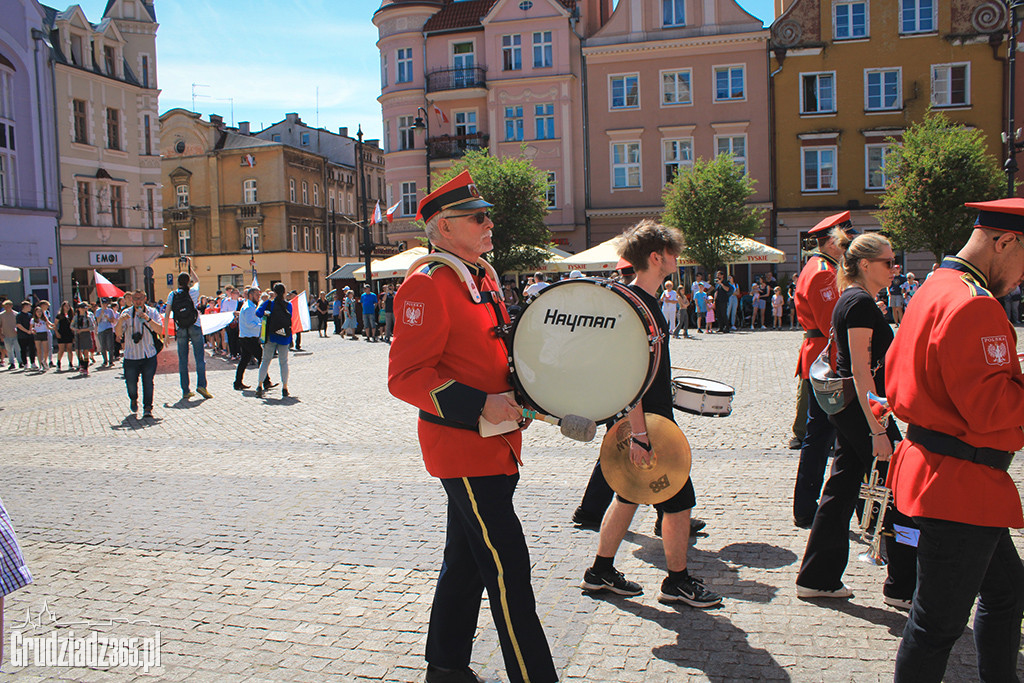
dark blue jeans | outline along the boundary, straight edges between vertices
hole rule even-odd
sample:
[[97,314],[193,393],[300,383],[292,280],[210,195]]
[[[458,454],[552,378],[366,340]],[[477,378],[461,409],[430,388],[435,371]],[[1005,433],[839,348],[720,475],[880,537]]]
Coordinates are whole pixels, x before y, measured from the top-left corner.
[[836,430],[812,394],[808,398],[808,406],[806,428],[801,450],[794,493],[793,511],[795,520],[811,520],[817,511],[819,495],[821,491],[828,458],[836,441]]
[[918,581],[912,607],[896,660],[895,683],[939,683],[943,677],[951,649],[964,630],[976,597],[979,599],[974,628],[980,680],[986,683],[1016,682],[1017,657],[1021,642],[1021,624],[1024,611],[1024,568],[1007,528],[982,527],[936,519],[915,517],[921,533],[918,548]]
[[157,367],[157,355],[152,357],[139,360],[123,359],[123,372],[129,398],[133,402],[138,402],[138,382],[140,375],[142,379],[143,403],[144,412],[153,408],[154,380]]
[[426,658],[429,663],[443,668],[460,669],[469,665],[482,594],[486,589],[505,664],[508,681],[513,682],[553,683],[557,678],[549,648],[537,612],[532,588],[530,559],[523,531],[513,505],[513,494],[519,478],[517,474],[445,479],[440,480],[448,496],[447,535],[443,562],[432,605],[426,645]]
[[188,355],[189,345],[191,341],[196,368],[198,388],[203,388],[207,386],[205,370],[204,341],[200,324],[196,323],[183,330],[176,328],[176,340],[180,383],[183,394],[189,393]]

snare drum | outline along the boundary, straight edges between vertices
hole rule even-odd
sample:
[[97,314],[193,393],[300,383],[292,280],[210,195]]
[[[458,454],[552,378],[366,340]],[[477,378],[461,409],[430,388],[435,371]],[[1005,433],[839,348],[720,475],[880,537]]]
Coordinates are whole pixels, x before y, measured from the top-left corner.
[[723,383],[696,377],[673,377],[674,395],[673,403],[675,408],[684,412],[696,415],[716,417],[730,415],[732,411],[732,400],[735,393],[734,388]]
[[512,381],[523,400],[539,412],[561,418],[571,414],[602,422],[619,419],[637,404],[653,379],[661,357],[660,332],[657,323],[640,298],[625,285],[600,278],[578,278],[555,283],[544,289],[522,310],[513,327],[509,347]]

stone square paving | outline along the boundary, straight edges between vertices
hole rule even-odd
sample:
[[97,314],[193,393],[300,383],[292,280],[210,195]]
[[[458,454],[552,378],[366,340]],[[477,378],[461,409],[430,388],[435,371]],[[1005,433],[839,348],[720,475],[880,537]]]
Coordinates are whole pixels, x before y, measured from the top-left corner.
[[[426,623],[443,540],[443,490],[422,468],[415,435],[415,411],[386,392],[387,345],[307,335],[291,362],[291,399],[274,390],[265,401],[231,389],[233,364],[208,359],[211,399],[180,402],[174,352],[165,350],[156,382],[156,422],[145,424],[129,416],[119,369],[93,371],[92,375],[0,371],[0,430],[6,445],[0,464],[0,494],[14,522],[36,583],[6,599],[7,644],[0,679],[92,681],[422,681]],[[665,567],[660,541],[652,535],[653,510],[642,508],[617,558],[617,566],[647,589],[635,599],[596,599],[582,595],[577,585],[596,548],[596,534],[569,525],[597,453],[597,445],[567,441],[553,428],[537,423],[527,432],[517,506],[529,539],[539,611],[563,682],[759,681],[891,681],[892,663],[906,615],[882,604],[883,570],[852,560],[846,578],[856,597],[830,604],[796,599],[794,581],[807,533],[792,526],[790,503],[797,453],[787,449],[796,385],[792,377],[799,333],[763,331],[672,341],[673,363],[736,387],[733,416],[720,419],[679,416],[693,449],[698,509],[709,530],[690,550],[690,569],[726,597],[722,608],[707,611],[661,605],[654,598]],[[92,632],[121,637],[160,636],[161,663],[155,669],[11,666],[11,631],[27,636]],[[489,681],[506,680],[489,611],[484,606],[473,664]],[[974,648],[969,629],[952,654],[947,681],[975,681]],[[1010,472],[1024,483],[1024,465],[1019,458]]]

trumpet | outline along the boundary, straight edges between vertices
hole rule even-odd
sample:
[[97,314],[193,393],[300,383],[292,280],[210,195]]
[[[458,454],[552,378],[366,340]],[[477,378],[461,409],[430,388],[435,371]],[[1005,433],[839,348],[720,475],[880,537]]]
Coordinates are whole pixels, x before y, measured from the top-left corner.
[[881,482],[876,458],[873,462],[868,479],[861,484],[859,497],[865,502],[860,524],[861,531],[860,535],[861,539],[869,544],[869,550],[859,555],[861,561],[877,566],[885,566],[886,562],[881,554],[881,540],[884,533],[883,527],[887,509],[892,506],[892,491]]

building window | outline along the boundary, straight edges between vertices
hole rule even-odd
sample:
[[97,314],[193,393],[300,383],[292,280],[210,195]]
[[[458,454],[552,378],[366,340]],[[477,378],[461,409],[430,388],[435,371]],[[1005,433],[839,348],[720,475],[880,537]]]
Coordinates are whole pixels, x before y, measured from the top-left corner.
[[175,208],[182,209],[190,207],[189,187],[187,184],[180,184],[176,186],[176,195],[177,199]]
[[78,217],[79,225],[85,226],[92,225],[92,214],[91,187],[90,183],[84,182],[77,182]]
[[611,76],[610,81],[611,109],[630,109],[639,108],[639,79],[637,74],[630,74],[632,75]]
[[865,181],[867,190],[882,190],[886,189],[887,183],[887,179],[884,168],[888,156],[891,150],[891,146],[887,144],[870,144],[865,146],[865,164],[866,176]]
[[291,225],[291,251],[296,252],[298,251],[298,229],[296,225]]
[[475,135],[477,132],[477,112],[475,111],[469,111],[455,112],[455,136]]
[[7,205],[13,205],[13,188],[10,186],[13,181],[13,170],[10,163],[11,157],[0,153],[0,206]]
[[259,228],[256,226],[250,226],[244,228],[244,248],[252,253],[257,253],[260,251],[259,232]]
[[147,227],[153,230],[156,226],[155,217],[155,194],[152,188],[146,188],[147,212]]
[[178,250],[179,256],[188,256],[192,254],[192,247],[190,229],[183,229],[178,231]]
[[554,128],[554,104],[541,104],[535,106],[535,117],[536,139],[540,140],[547,139],[552,139],[555,137]]
[[13,104],[13,73],[1,67],[0,68],[0,118],[5,118],[13,122],[15,118]]
[[802,149],[802,191],[807,192],[836,191],[836,147],[806,147]]
[[328,202],[329,204],[329,211],[334,214],[335,211],[335,201],[336,197],[335,193],[332,188],[329,192]]
[[301,146],[308,146],[310,142],[310,134],[307,132],[303,132],[301,135]]
[[715,101],[724,101],[741,100],[745,98],[745,66],[730,66],[714,67]]
[[641,188],[640,146],[639,142],[612,143],[612,189]]
[[381,87],[383,88],[388,86],[388,63],[387,54],[381,54]]
[[413,126],[414,120],[414,116],[400,116],[398,119],[398,150],[409,150],[415,148],[414,139],[414,131]]
[[553,63],[552,44],[552,31],[533,32],[533,64],[534,68],[551,67]]
[[302,203],[306,205],[310,204],[309,203],[308,190],[308,182],[303,179],[301,188],[302,194]]
[[661,76],[662,105],[687,105],[692,104],[691,81],[691,69],[673,71],[663,71]]
[[295,180],[290,178],[289,181],[289,201],[295,204],[296,200],[296,185]]
[[319,226],[314,229],[314,237],[315,251],[319,253],[323,252],[322,245],[322,241],[321,230]]
[[310,251],[310,227],[307,225],[303,227],[303,251],[308,252]]
[[254,204],[258,202],[257,185],[257,179],[247,179],[243,181],[243,200],[245,204]]
[[692,165],[693,157],[693,143],[691,138],[677,139],[663,140],[663,164],[664,172],[663,183],[667,184],[673,181],[683,168]]
[[417,190],[415,182],[404,182],[401,184],[402,212],[402,216],[412,216],[416,215],[417,209]]
[[523,110],[523,106],[509,106],[504,108],[505,134],[505,141],[522,141],[524,137]]
[[521,34],[502,35],[502,59],[504,71],[520,70],[522,67],[521,42]]
[[105,73],[110,76],[116,76],[115,65],[116,56],[114,47],[110,46],[104,46],[103,53]]
[[73,99],[74,130],[74,142],[84,144],[88,144],[87,109],[87,105],[86,101],[78,99]]
[[663,16],[663,26],[668,27],[676,27],[685,26],[685,0],[662,0]]
[[71,36],[71,58],[72,62],[75,66],[84,67],[83,56],[83,40],[81,36],[73,34]]
[[144,155],[151,155],[152,153],[151,119],[150,115],[144,115]]
[[106,108],[107,135],[107,149],[120,150],[120,121],[119,110],[112,108]]
[[143,88],[149,88],[149,63],[148,56],[143,55],[141,58],[142,82]]
[[747,169],[746,142],[746,135],[735,135],[731,136],[715,136],[716,155],[725,154],[729,154],[733,157],[734,161],[745,173]]
[[110,197],[110,206],[112,218],[112,225],[115,227],[125,227],[124,216],[124,209],[123,188],[119,185],[109,185]]
[[901,34],[934,32],[936,30],[935,5],[935,0],[900,0],[900,20]]
[[471,87],[476,81],[475,75],[473,69],[475,65],[475,44],[471,41],[455,43],[451,46],[452,50],[453,85],[458,88],[467,87]]
[[413,81],[413,65],[412,48],[400,48],[397,52],[397,72],[396,83],[404,83]]
[[885,110],[900,109],[902,105],[900,86],[900,69],[870,70],[865,70],[865,110]]
[[281,135],[279,134],[272,134],[271,139],[272,142],[281,142]]
[[801,105],[801,114],[836,113],[835,82],[835,73],[817,73],[815,74],[802,74]]
[[319,191],[319,187],[318,183],[313,183],[313,206],[319,206],[320,204]]
[[933,65],[931,79],[931,101],[934,106],[964,106],[970,104],[970,98],[969,63],[955,64]]
[[556,172],[550,170],[547,174],[546,203],[546,207],[550,210],[553,210],[557,208],[557,185]]
[[867,3],[863,1],[857,2],[839,2],[834,5],[834,36],[836,40],[853,39],[867,37]]

